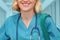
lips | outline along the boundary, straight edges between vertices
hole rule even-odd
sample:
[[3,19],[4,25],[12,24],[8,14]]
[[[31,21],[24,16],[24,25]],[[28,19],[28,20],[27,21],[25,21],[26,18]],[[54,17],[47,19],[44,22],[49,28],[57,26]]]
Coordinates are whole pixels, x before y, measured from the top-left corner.
[[26,7],[30,5],[32,3],[25,3],[27,2],[21,4]]
[[23,5],[28,6],[30,4],[26,3],[23,3]]

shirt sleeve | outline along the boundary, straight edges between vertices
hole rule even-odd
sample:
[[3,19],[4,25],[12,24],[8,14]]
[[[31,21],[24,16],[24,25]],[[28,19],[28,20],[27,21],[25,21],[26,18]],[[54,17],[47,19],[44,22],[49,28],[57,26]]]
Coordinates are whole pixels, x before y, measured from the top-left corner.
[[0,29],[0,40],[5,40],[3,39],[7,40],[7,38],[5,34],[5,23]]
[[7,24],[9,20],[8,18],[1,27],[0,30],[0,40],[8,40],[9,38],[9,36],[7,34],[7,29],[6,29],[8,24]]
[[55,23],[53,21],[51,17],[47,17],[45,21],[45,22],[47,26],[48,32],[51,40],[60,40],[60,32],[57,28]]

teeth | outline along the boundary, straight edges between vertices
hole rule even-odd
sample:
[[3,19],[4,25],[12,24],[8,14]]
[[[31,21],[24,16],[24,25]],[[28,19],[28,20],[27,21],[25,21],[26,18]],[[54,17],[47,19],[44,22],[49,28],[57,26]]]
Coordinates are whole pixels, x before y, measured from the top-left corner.
[[23,5],[29,5],[29,3],[23,3]]
[[25,5],[29,5],[27,4],[22,4]]

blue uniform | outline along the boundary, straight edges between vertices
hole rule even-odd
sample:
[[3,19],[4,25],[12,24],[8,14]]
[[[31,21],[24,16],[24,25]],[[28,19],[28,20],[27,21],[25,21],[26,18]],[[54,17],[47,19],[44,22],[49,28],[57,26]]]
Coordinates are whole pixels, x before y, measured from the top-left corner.
[[[19,16],[19,14],[17,14],[15,15],[10,17],[6,20],[4,24],[0,29],[0,40],[8,40],[6,39],[16,40],[16,28],[17,20]],[[23,22],[21,18],[20,19],[18,25],[18,39],[21,40],[30,40],[30,34],[33,27],[35,27],[35,23],[36,19],[35,15],[33,16],[28,28],[26,28],[26,26]],[[53,21],[51,17],[47,17],[45,21],[47,29],[48,29],[48,34],[49,32],[50,38],[52,40],[60,40],[60,32],[58,31],[56,26]],[[44,38],[41,28],[40,22],[38,21],[40,21],[39,16],[40,18],[40,14],[37,14],[37,26],[40,30],[40,40],[44,40]],[[33,36],[32,39],[34,40],[38,40],[36,38],[38,37],[37,33],[34,33],[33,31]]]

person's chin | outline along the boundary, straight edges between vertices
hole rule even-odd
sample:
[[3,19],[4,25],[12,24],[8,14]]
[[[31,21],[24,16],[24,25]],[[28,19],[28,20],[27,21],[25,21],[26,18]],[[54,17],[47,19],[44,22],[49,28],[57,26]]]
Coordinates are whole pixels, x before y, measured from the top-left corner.
[[30,10],[30,9],[25,8],[21,11],[25,11],[26,12]]

